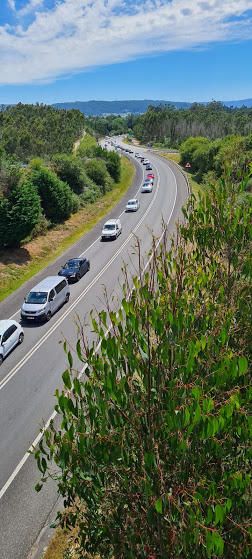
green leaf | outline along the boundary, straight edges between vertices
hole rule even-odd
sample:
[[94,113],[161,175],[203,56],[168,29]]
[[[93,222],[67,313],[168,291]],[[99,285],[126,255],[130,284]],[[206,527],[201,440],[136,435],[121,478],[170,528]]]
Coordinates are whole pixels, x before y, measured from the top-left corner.
[[162,514],[163,510],[163,506],[162,497],[161,497],[157,500],[156,500],[155,504],[155,508],[157,512],[157,513]]
[[215,525],[220,524],[223,522],[224,516],[224,512],[225,512],[223,507],[219,504],[218,503],[215,507],[215,521],[214,523]]
[[248,362],[246,358],[247,357],[240,357],[238,361],[239,370],[239,374],[242,375],[246,374],[248,369]]
[[72,368],[73,364],[73,360],[72,355],[70,351],[69,350],[67,355],[68,357],[69,367]]
[[65,370],[63,374],[62,373],[62,377],[64,384],[65,387],[70,390],[72,386],[72,384],[70,376],[69,370]]

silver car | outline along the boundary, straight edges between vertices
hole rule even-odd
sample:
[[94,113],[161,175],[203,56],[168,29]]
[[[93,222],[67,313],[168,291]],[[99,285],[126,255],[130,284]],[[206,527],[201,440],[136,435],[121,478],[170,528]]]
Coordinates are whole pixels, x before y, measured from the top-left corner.
[[138,210],[140,206],[139,200],[137,199],[130,199],[127,203],[125,212],[134,212]]
[[49,321],[54,313],[65,303],[69,302],[70,292],[69,286],[66,279],[59,276],[50,276],[41,281],[41,282],[30,291],[26,297],[21,309],[21,318],[25,321]]

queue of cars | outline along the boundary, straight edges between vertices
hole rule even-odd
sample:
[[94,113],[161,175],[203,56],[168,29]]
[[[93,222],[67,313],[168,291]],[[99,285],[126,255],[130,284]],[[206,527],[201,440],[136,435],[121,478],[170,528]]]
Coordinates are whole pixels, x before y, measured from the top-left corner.
[[[46,278],[33,287],[27,295],[21,308],[21,318],[23,322],[44,322],[49,321],[54,313],[62,306],[69,301],[70,295],[69,283],[78,282],[90,269],[90,261],[86,258],[74,258],[69,260],[60,269],[57,276],[50,276]],[[8,354],[17,346],[23,342],[24,338],[24,331],[21,324],[11,319],[6,320],[0,320],[0,366]],[[120,219],[110,219],[103,225],[101,236],[102,241],[116,239],[122,232],[122,225]],[[155,178],[153,173],[148,173],[141,188],[141,193],[147,193],[152,192]],[[137,198],[133,198],[127,201],[125,212],[136,212],[140,207],[140,203]],[[139,154],[134,155],[140,158],[147,170],[152,170],[149,160],[144,158]],[[130,149],[126,149],[130,153],[134,152]]]

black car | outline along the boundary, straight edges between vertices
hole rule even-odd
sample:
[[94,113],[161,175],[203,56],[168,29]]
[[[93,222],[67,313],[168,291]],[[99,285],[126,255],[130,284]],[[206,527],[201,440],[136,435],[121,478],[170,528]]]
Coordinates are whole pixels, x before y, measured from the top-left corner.
[[84,258],[74,258],[66,262],[66,263],[61,269],[57,275],[64,276],[69,282],[74,281],[79,281],[81,277],[85,275],[85,274],[90,268],[90,263],[88,259]]

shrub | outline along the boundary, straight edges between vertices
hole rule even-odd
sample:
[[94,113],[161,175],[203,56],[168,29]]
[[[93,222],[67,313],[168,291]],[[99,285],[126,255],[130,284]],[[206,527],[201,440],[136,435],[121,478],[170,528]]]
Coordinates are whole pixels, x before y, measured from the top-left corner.
[[101,188],[102,194],[105,194],[107,190],[111,187],[111,183],[109,175],[106,166],[105,162],[100,159],[92,159],[88,161],[87,160],[85,167],[87,173],[90,178],[93,181]]
[[1,242],[2,246],[19,246],[20,242],[29,236],[39,221],[41,214],[41,208],[40,199],[32,182],[28,177],[25,180],[13,188],[6,199],[1,201],[1,207],[0,211],[1,215],[1,227],[5,230],[1,232]]
[[84,193],[80,195],[80,200],[81,206],[84,206],[90,203],[92,204],[93,203],[100,197],[101,197],[101,190],[94,182],[93,185],[85,189]]
[[84,168],[83,162],[78,158],[74,156],[62,154],[58,154],[54,156],[52,161],[54,170],[60,179],[68,184],[73,191],[77,194],[81,194],[88,185],[89,180]]
[[32,173],[32,181],[35,186],[36,187],[41,199],[41,204],[46,217],[46,218],[55,223],[58,223],[63,221],[69,217],[73,211],[76,204],[73,194],[68,184],[59,179],[54,172],[44,167],[42,167]]
[[251,243],[252,239],[251,224],[252,204],[237,203],[245,187],[223,182],[209,189],[195,207],[192,198],[184,213],[186,220],[168,251],[164,242],[159,253],[154,249],[154,257],[148,272],[133,280],[134,290],[130,293],[131,279],[126,277],[124,297],[118,314],[110,310],[101,312],[97,320],[92,317],[93,330],[100,341],[100,350],[96,351],[97,340],[89,344],[79,327],[76,349],[82,367],[86,362],[85,380],[76,375],[76,365],[65,343],[68,367],[63,374],[64,389],[56,392],[60,428],[52,423],[35,453],[43,482],[51,475],[57,479],[59,491],[69,509],[59,515],[63,525],[79,527],[80,558],[90,553],[98,553],[104,558],[131,559],[158,558],[204,559],[223,556],[227,559],[248,559],[251,555],[250,517],[251,513],[251,394],[249,364],[251,360]]
[[92,157],[97,146],[97,142],[95,138],[90,134],[86,133],[81,140],[77,151],[77,155],[80,157]]

